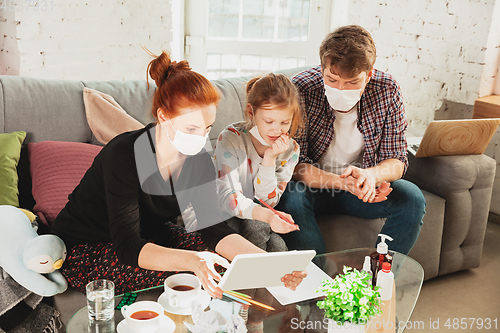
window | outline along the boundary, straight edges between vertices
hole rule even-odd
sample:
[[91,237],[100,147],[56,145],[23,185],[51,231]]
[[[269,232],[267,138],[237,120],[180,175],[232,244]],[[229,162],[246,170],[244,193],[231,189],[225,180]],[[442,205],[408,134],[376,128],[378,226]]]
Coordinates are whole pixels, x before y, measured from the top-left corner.
[[318,51],[320,43],[328,31],[330,24],[329,16],[330,12],[329,1],[309,0],[186,0],[186,42],[185,55],[194,69],[212,79],[254,75],[267,72],[310,65],[315,65],[319,63]]

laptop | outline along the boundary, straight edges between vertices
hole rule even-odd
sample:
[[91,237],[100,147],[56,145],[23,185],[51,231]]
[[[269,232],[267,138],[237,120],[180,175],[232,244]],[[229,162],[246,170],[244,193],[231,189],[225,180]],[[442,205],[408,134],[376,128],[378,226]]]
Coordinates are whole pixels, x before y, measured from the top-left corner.
[[432,121],[429,125],[422,137],[407,137],[408,151],[416,157],[426,157],[450,155],[472,155],[483,154],[487,146],[500,123],[500,118],[493,118],[489,119],[472,119],[444,120]]

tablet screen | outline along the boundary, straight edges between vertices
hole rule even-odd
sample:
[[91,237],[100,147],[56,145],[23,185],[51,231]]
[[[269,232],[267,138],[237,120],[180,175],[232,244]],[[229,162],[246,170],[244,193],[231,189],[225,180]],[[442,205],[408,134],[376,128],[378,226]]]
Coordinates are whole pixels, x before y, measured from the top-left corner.
[[293,272],[305,270],[309,263],[316,254],[315,250],[306,250],[302,251],[294,251],[237,255],[232,262],[230,266],[224,274],[218,285],[223,290],[234,290],[265,287],[282,286],[281,278],[285,275]]

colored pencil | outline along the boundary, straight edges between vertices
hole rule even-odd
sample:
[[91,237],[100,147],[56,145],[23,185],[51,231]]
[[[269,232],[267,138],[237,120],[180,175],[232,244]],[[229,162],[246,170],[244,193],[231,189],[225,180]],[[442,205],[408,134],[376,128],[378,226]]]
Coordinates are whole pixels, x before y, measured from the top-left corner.
[[249,305],[249,303],[245,300],[239,298],[229,294],[225,292],[223,292],[223,296],[246,305]]
[[231,294],[234,294],[236,296],[241,296],[247,298],[252,298],[251,296],[241,293],[234,291],[225,291]]
[[295,223],[281,213],[277,211],[276,210],[261,199],[254,198],[256,199],[253,200],[258,200],[258,202],[259,202],[267,208],[274,212],[277,215],[282,219],[290,224],[295,225]]
[[[256,301],[252,299],[247,298],[246,297],[244,301],[248,302],[252,305],[260,306],[260,307],[273,311],[275,311],[276,310],[272,307],[262,303]],[[224,295],[229,295],[228,293],[231,293],[226,291],[225,293],[224,291]],[[232,295],[234,298],[238,298],[236,296]]]
[[247,299],[247,303],[248,301],[251,305],[255,305],[272,311],[274,311],[276,310],[272,307],[262,303],[256,301],[252,299]]

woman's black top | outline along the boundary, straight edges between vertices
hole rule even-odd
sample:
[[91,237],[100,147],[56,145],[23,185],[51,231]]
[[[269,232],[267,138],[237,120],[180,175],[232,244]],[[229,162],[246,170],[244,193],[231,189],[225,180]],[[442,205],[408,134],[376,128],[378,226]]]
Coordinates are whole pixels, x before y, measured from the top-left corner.
[[177,180],[165,181],[158,170],[154,144],[154,124],[150,124],[143,129],[118,135],[101,150],[75,190],[69,196],[69,201],[51,226],[52,233],[63,239],[69,249],[76,244],[91,243],[111,243],[121,263],[137,267],[139,254],[143,246],[160,232],[164,223],[174,219],[191,203],[195,211],[198,222],[198,231],[207,246],[212,250],[223,237],[236,232],[225,223],[221,212],[215,186],[216,172],[210,156],[205,150],[196,155],[187,157]]

